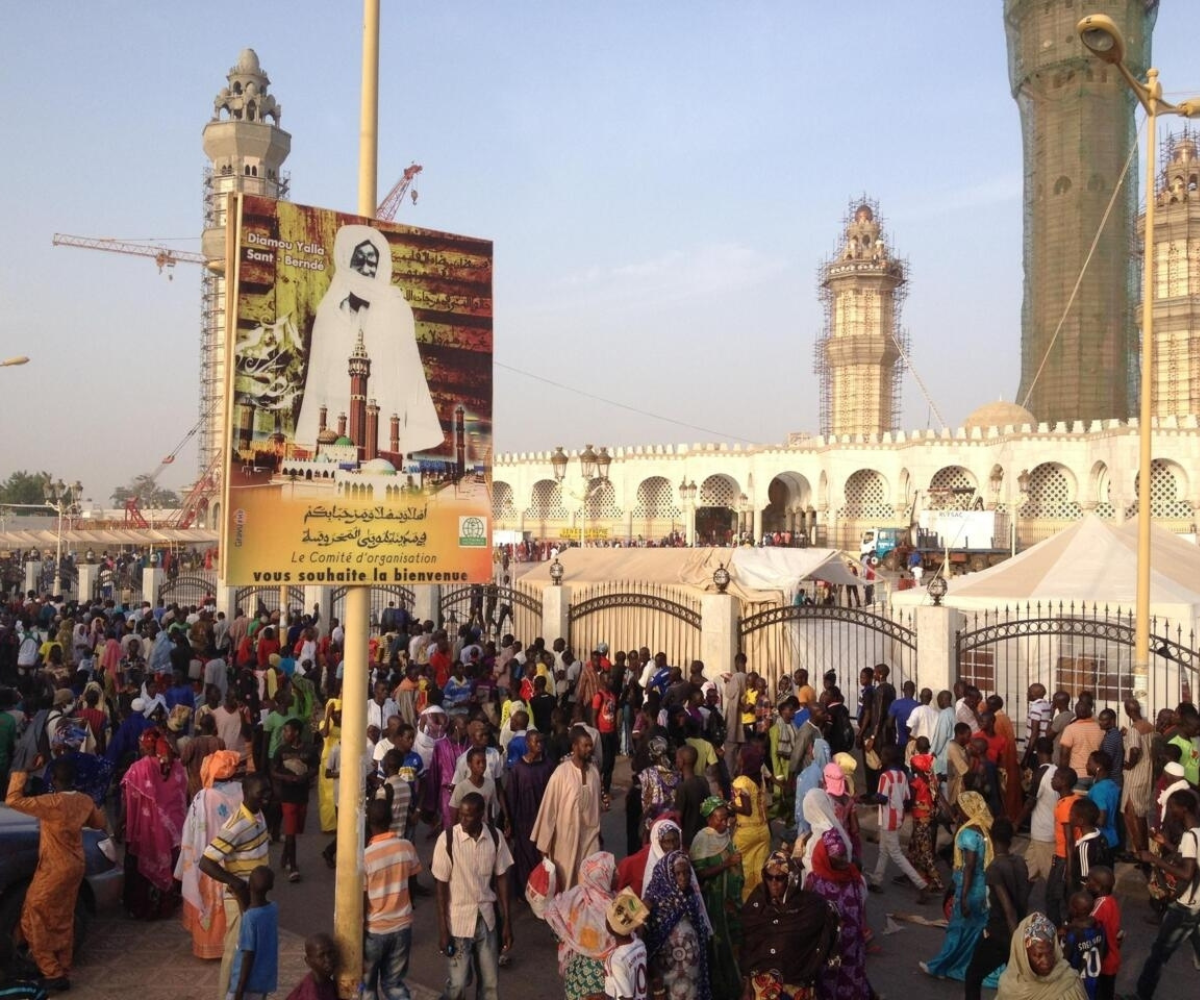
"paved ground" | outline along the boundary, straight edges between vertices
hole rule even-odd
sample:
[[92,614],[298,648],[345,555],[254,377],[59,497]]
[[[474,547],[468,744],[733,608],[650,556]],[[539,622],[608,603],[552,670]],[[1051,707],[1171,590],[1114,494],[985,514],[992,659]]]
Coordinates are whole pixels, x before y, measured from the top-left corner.
[[[191,956],[190,939],[176,920],[147,925],[112,913],[95,919],[76,968],[71,996],[87,1000],[125,1000],[132,993],[152,998],[170,997],[176,1000],[215,1000],[218,963],[201,961]],[[940,916],[937,906],[917,907],[913,890],[889,885],[884,894],[869,896],[869,921],[875,933],[875,948],[869,960],[869,976],[876,989],[892,998],[915,995],[936,1000],[962,997],[962,984],[929,979],[920,972],[916,962],[934,956],[941,944],[943,930],[888,919],[889,915],[916,913],[933,920]],[[281,908],[280,999],[304,975],[303,940],[305,934],[332,929],[334,876],[318,857],[326,839],[318,833],[302,837],[300,846],[304,880],[296,885],[280,880],[274,894]],[[563,994],[555,963],[555,947],[547,929],[521,905],[514,924],[516,943],[513,965],[501,973],[501,994],[528,1000],[558,1000]],[[1118,980],[1118,993],[1131,992],[1156,930],[1144,921],[1148,911],[1143,880],[1133,869],[1123,866],[1118,870],[1126,934],[1123,969]],[[430,900],[418,898],[410,981],[415,1000],[435,1000],[444,980],[444,959],[437,954],[436,926]],[[1157,996],[1161,1000],[1194,1000],[1200,993],[1200,977],[1188,952],[1182,950],[1173,959]],[[605,842],[618,849],[624,845],[623,796],[614,788],[614,807],[604,820]],[[433,844],[420,833],[417,849],[427,865]],[[873,810],[863,810],[864,827],[873,828]],[[628,771],[624,759],[618,764],[617,785]],[[1033,906],[1041,903],[1042,886],[1034,889]],[[867,865],[874,863],[874,847],[867,844]],[[421,876],[426,885],[432,884],[428,873]]]

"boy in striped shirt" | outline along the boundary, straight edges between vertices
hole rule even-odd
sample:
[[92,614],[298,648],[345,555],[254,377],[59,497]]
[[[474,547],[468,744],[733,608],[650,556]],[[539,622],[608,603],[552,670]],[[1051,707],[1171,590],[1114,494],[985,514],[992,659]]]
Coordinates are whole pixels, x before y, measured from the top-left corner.
[[224,998],[229,989],[233,960],[237,951],[242,912],[250,906],[249,875],[257,868],[269,862],[269,835],[262,809],[271,802],[272,790],[268,777],[262,773],[253,773],[243,780],[243,803],[237,812],[228,819],[204,851],[198,866],[201,872],[225,886],[223,905],[226,925],[219,979],[219,996]]
[[906,816],[906,808],[911,795],[906,773],[901,763],[903,753],[897,745],[884,746],[881,756],[883,770],[879,777],[877,794],[867,799],[879,803],[879,855],[873,875],[867,886],[873,892],[881,892],[889,857],[901,871],[919,890],[918,903],[928,902],[928,884],[910,863],[901,848],[899,835]]
[[370,838],[364,854],[364,884],[366,900],[363,977],[367,993],[389,1000],[407,1000],[409,992],[404,980],[407,973],[411,944],[413,913],[408,880],[422,869],[414,845],[392,832],[392,808],[386,800],[376,799],[368,804],[367,815]]

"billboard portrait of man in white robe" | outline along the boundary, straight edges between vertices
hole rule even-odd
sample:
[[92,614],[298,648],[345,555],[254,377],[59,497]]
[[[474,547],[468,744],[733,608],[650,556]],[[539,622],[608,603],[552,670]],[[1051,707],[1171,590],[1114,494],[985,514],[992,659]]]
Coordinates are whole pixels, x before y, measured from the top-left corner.
[[327,420],[332,425],[340,414],[350,412],[350,378],[347,364],[360,332],[371,364],[367,395],[379,405],[381,429],[389,426],[392,415],[399,416],[399,451],[406,456],[441,446],[445,435],[434,406],[416,340],[414,315],[401,289],[391,283],[391,256],[388,242],[378,230],[365,225],[347,225],[338,230],[334,244],[332,281],[317,310],[310,341],[303,396],[294,438],[297,444],[315,447],[320,428],[320,408],[327,407]]

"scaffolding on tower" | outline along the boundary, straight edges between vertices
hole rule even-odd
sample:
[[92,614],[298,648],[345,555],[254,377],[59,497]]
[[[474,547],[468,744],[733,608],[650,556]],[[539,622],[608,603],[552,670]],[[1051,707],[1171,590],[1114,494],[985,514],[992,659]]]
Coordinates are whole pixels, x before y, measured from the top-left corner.
[[886,229],[876,201],[865,196],[851,201],[843,221],[842,234],[831,256],[820,263],[817,273],[818,290],[823,310],[823,328],[814,348],[814,373],[819,377],[820,427],[822,435],[868,437],[899,429],[902,375],[909,353],[908,333],[899,323],[907,292],[910,269],[907,260],[894,255],[883,237]]

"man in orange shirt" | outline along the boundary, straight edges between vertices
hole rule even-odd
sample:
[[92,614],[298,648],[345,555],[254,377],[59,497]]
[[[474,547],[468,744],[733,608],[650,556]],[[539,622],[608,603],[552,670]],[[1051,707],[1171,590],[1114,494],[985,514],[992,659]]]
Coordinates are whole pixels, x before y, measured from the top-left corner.
[[1081,790],[1086,791],[1092,780],[1086,777],[1088,759],[1092,753],[1100,749],[1103,741],[1104,733],[1097,721],[1093,717],[1093,707],[1090,701],[1085,700],[1081,697],[1077,703],[1075,711],[1076,719],[1065,728],[1060,741],[1059,760],[1060,766],[1072,768],[1079,776]]
[[1076,772],[1071,767],[1059,766],[1054,773],[1051,786],[1059,797],[1054,813],[1055,852],[1047,882],[1045,897],[1046,914],[1056,926],[1062,926],[1064,914],[1063,910],[1068,872],[1067,859],[1070,810],[1075,801],[1082,797],[1073,791],[1077,780]]

